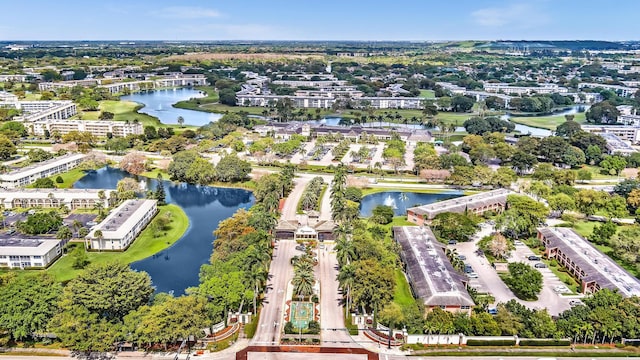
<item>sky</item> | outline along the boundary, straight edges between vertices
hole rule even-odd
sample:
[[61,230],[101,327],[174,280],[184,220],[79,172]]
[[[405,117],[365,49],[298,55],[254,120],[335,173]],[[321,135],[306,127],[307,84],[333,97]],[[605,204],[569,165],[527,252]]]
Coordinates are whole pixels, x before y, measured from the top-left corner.
[[0,0],[2,15],[0,23],[0,40],[262,40],[496,40],[640,40],[640,0],[520,0],[242,0]]

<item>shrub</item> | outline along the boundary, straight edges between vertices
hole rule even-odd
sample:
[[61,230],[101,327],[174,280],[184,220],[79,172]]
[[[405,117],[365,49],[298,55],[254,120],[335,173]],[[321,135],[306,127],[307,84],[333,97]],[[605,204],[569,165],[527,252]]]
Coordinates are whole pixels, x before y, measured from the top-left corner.
[[244,327],[244,331],[247,338],[253,338],[256,332],[259,318],[258,316],[254,316],[251,322],[246,324]]
[[320,326],[319,322],[315,321],[310,321],[308,325],[309,329],[308,327],[307,333],[310,334],[319,334],[320,332]]
[[504,339],[498,340],[484,340],[468,339],[466,345],[469,346],[513,346],[517,343],[516,342],[515,340],[508,340]]
[[567,339],[524,339],[519,342],[519,346],[569,346],[571,343],[571,341]]
[[61,176],[57,176],[55,182],[61,184],[59,183],[64,183],[64,181],[62,177]]
[[319,300],[318,296],[314,294],[311,299],[312,302],[314,303],[318,303],[319,301]]
[[285,323],[284,330],[285,334],[292,334],[294,333],[293,329],[293,325],[290,321]]

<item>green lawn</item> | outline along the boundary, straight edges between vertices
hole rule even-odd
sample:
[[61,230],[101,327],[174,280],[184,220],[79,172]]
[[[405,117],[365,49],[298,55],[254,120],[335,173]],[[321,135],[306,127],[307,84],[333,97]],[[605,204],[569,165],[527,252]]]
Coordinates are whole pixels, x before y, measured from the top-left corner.
[[194,88],[203,91],[207,94],[205,97],[187,100],[181,101],[173,105],[173,106],[177,108],[188,109],[198,111],[208,111],[200,107],[202,105],[219,102],[219,98],[218,93],[213,86],[199,86]]
[[435,99],[435,91],[431,90],[420,90],[420,97],[426,98],[429,99]]
[[[141,260],[169,247],[183,236],[189,226],[189,219],[182,209],[176,205],[170,204],[168,205],[160,206],[158,214],[162,214],[168,211],[172,214],[169,226],[169,230],[165,232],[163,236],[156,237],[149,228],[145,229],[129,248],[123,252],[88,252],[88,258],[91,263],[101,263],[115,260],[129,264],[133,262]],[[71,280],[82,270],[77,270],[73,268],[73,259],[70,255],[65,255],[49,268],[46,270],[51,274],[59,281],[64,282]],[[83,246],[78,243],[77,246]]]
[[[566,121],[565,116],[545,116],[541,117],[511,117],[510,120],[515,123],[520,124],[527,125],[533,127],[546,129],[553,130],[558,126]],[[574,120],[580,123],[585,122],[585,113],[576,113]]]
[[165,181],[170,179],[170,175],[164,170],[155,168],[154,170],[144,172],[140,175],[142,176],[154,179],[158,179],[157,178],[160,173]]
[[83,111],[79,113],[78,118],[85,120],[97,120],[102,112],[110,112],[114,114],[114,120],[119,121],[123,121],[127,120],[132,121],[136,119],[142,123],[145,126],[149,125],[159,127],[157,126],[171,127],[177,129],[195,128],[189,125],[181,126],[177,124],[162,124],[158,118],[138,112],[143,106],[138,103],[130,101],[123,101],[105,100],[100,102],[99,107],[100,111]]
[[395,280],[396,284],[394,292],[394,302],[402,307],[402,306],[406,306],[411,305],[415,302],[409,285],[404,274],[401,269],[395,269]]
[[[76,181],[86,175],[85,171],[77,168],[64,173],[60,174],[59,175],[64,181],[63,183],[56,183],[57,188],[71,188]],[[55,181],[58,175],[50,177]]]
[[583,166],[591,171],[593,180],[603,180],[608,179],[615,180],[619,179],[619,177],[612,175],[606,174],[602,174],[601,172],[601,168],[597,166],[587,165]]

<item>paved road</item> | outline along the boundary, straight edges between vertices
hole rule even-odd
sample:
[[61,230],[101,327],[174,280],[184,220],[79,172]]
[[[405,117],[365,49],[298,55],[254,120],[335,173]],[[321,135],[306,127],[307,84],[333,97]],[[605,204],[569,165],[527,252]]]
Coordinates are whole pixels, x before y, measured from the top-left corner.
[[293,277],[293,268],[290,263],[290,259],[295,255],[296,242],[283,240],[278,242],[274,251],[269,274],[263,309],[262,309],[256,334],[250,343],[253,345],[270,345],[274,342],[279,343],[281,332],[286,294],[287,285]]
[[333,244],[325,244],[325,249],[319,249],[319,265],[316,269],[316,276],[320,281],[321,290],[320,299],[321,329],[322,327],[321,336],[324,345],[329,346],[356,346],[352,341],[351,337],[346,330],[332,330],[335,329],[344,329],[344,309],[341,303],[342,296],[339,292],[337,277],[338,273],[338,264],[335,253],[333,249]]
[[281,218],[285,220],[294,221],[298,220],[297,211],[297,206],[300,199],[307,185],[312,177],[298,177],[294,179],[295,185],[291,192],[285,201],[284,206],[282,210],[282,214]]
[[332,177],[329,179],[324,179],[325,183],[328,183],[327,188],[324,193],[321,201],[320,210],[320,215],[319,220],[332,220],[331,205],[331,194],[332,186],[331,182],[333,179]]

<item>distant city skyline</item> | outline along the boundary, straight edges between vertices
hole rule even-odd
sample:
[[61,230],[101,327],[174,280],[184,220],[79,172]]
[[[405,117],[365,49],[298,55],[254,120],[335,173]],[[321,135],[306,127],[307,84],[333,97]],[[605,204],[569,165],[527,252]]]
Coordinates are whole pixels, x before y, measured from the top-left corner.
[[383,1],[379,0],[360,1],[328,0],[313,2],[290,0],[203,1],[199,0],[172,1],[164,0],[141,0],[137,1],[109,0],[94,2],[75,0],[52,1],[48,0],[23,0],[7,2],[2,5],[4,15],[0,28],[0,41],[23,40],[302,40],[426,41],[449,40],[605,40],[616,41],[640,39],[640,23],[635,19],[640,11],[640,2],[629,0],[616,1],[609,4],[593,0],[568,0],[564,1],[536,0],[511,1],[505,0],[462,0],[451,2],[412,0]]

